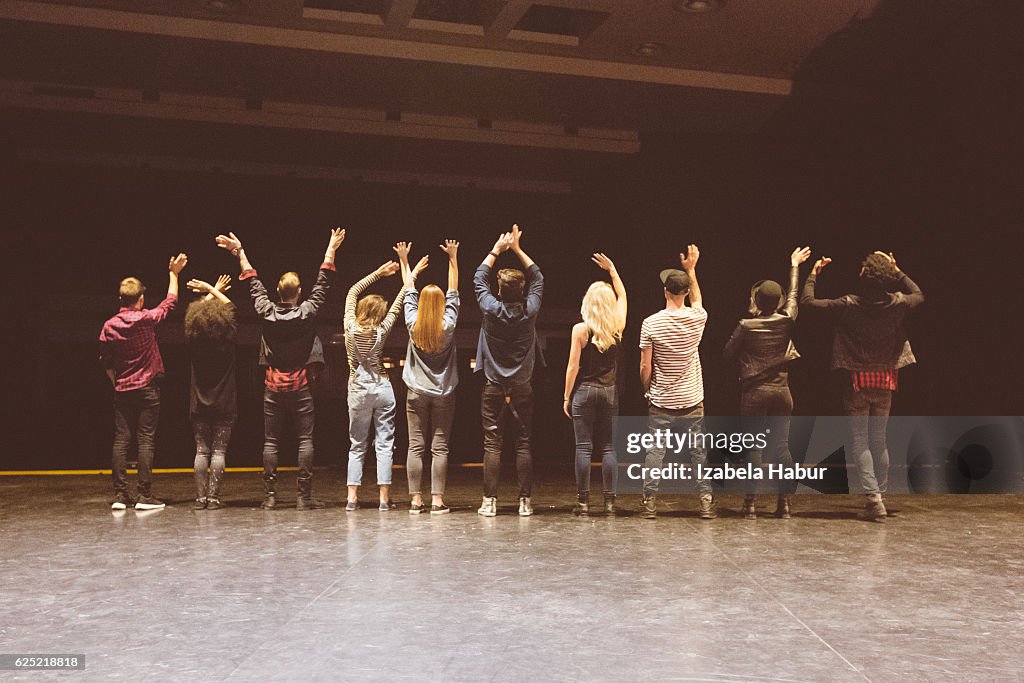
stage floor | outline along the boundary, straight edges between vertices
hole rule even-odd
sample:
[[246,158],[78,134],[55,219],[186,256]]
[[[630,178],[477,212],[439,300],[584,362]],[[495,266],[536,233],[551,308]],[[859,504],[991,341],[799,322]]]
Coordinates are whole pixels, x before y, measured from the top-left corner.
[[[576,519],[569,514],[574,495],[570,478],[537,484],[534,518],[516,517],[510,478],[505,479],[498,518],[479,517],[480,469],[453,469],[449,497],[452,515],[410,517],[406,505],[385,514],[371,508],[345,513],[340,472],[317,473],[317,495],[331,504],[325,511],[294,511],[294,473],[282,474],[283,510],[261,512],[259,474],[229,472],[225,485],[226,510],[193,511],[190,474],[157,474],[153,492],[171,505],[162,511],[111,513],[107,476],[0,477],[0,545],[3,549],[0,612],[0,653],[85,654],[86,671],[49,675],[83,679],[227,680],[618,681],[649,680],[1021,680],[1024,669],[1024,496],[893,496],[901,515],[880,525],[857,521],[858,496],[798,496],[793,520],[745,520],[738,516],[739,496],[720,498],[722,518],[707,522],[695,517],[696,496],[664,497],[660,519],[649,521],[635,517],[636,496],[620,496],[623,517]],[[376,493],[364,487],[364,500],[372,503]]]

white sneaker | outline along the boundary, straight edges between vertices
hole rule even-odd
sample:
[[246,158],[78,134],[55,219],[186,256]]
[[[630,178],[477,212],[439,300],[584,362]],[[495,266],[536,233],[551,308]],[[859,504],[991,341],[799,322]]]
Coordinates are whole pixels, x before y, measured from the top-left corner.
[[533,510],[530,497],[520,497],[519,516],[525,517],[533,515]]
[[486,517],[495,517],[497,513],[496,497],[488,497],[484,496],[482,500],[482,504],[477,513]]

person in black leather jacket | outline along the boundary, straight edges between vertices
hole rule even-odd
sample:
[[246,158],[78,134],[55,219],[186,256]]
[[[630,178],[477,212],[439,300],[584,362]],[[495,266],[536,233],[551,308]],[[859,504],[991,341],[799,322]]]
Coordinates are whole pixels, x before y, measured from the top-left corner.
[[[766,449],[753,448],[748,453],[748,461],[755,467],[761,467],[765,449],[785,467],[792,467],[793,461],[789,448],[789,418],[793,409],[793,402],[788,383],[788,363],[799,357],[791,338],[798,310],[797,301],[799,266],[811,256],[809,247],[798,248],[790,254],[789,288],[784,301],[781,287],[775,281],[765,280],[755,283],[751,290],[749,311],[752,317],[740,320],[724,350],[726,360],[738,360],[741,389],[740,415],[750,419],[743,420],[743,432],[756,434],[769,430],[769,439]],[[776,516],[786,519],[790,517],[791,496],[789,483],[779,480]],[[742,511],[747,519],[756,519],[756,500],[757,480],[748,480]],[[782,418],[772,420],[767,417]]]

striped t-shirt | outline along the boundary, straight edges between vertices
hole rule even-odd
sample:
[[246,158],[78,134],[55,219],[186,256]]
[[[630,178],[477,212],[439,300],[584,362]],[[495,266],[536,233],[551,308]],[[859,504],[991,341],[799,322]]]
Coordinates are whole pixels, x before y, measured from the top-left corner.
[[652,374],[648,397],[653,405],[666,409],[677,410],[693,407],[704,400],[702,370],[698,349],[705,327],[708,315],[702,306],[694,306],[672,311],[662,310],[646,318],[642,323],[640,337],[640,349],[652,348]]

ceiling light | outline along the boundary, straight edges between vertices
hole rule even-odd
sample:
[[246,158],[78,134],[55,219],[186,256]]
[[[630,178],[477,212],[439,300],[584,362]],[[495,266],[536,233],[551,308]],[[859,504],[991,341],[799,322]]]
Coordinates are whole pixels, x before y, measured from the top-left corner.
[[632,52],[638,56],[647,57],[655,56],[663,52],[665,48],[664,44],[655,42],[644,42],[636,44],[632,49]]
[[714,11],[720,9],[722,5],[722,0],[676,0],[673,7],[676,11],[692,13],[705,13]]

